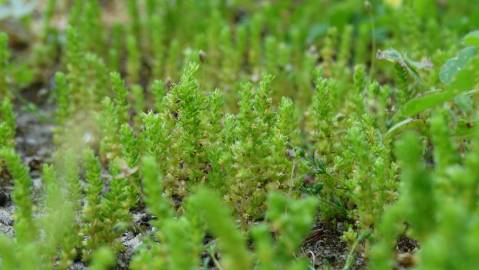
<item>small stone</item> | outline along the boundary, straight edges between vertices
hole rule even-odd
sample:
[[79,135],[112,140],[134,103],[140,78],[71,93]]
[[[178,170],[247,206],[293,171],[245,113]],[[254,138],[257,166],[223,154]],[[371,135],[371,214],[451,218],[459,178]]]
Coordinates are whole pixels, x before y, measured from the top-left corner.
[[13,209],[0,209],[0,224],[7,226],[12,226],[13,224],[13,211],[8,211]]
[[84,263],[80,262],[76,262],[70,266],[69,270],[84,270],[88,269],[85,265]]

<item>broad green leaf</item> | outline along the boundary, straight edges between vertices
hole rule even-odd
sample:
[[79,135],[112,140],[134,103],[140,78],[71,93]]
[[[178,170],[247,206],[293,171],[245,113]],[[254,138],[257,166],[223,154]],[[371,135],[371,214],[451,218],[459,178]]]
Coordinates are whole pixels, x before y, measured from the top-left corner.
[[398,113],[398,116],[405,117],[410,117],[433,107],[441,104],[454,98],[459,95],[474,95],[479,91],[475,90],[472,90],[465,93],[460,90],[454,90],[457,88],[450,88],[449,90],[443,91],[435,91],[427,93],[425,95],[418,97],[412,99],[405,104]]
[[476,86],[479,82],[479,57],[474,57],[466,67],[459,71],[449,86],[449,89],[459,91],[467,91],[474,90]]
[[464,37],[463,42],[465,45],[474,46],[479,48],[479,30],[478,30],[471,32]]
[[400,111],[400,115],[409,117],[417,114],[438,105],[443,103],[455,97],[457,93],[451,90],[445,91],[438,91],[430,92],[422,96],[414,98],[407,102]]
[[473,47],[467,47],[458,52],[458,53],[455,57],[448,60],[442,67],[440,73],[440,79],[442,83],[446,84],[450,84],[454,79],[460,71],[466,68],[471,59],[476,55],[477,50]]

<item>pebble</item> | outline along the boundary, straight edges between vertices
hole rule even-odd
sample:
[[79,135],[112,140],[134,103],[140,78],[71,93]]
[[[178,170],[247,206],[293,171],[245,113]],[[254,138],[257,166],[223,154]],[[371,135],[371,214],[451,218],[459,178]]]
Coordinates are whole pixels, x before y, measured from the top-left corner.
[[7,210],[12,210],[8,208],[0,208],[0,224],[7,226],[12,226],[13,224],[12,212],[11,212]]

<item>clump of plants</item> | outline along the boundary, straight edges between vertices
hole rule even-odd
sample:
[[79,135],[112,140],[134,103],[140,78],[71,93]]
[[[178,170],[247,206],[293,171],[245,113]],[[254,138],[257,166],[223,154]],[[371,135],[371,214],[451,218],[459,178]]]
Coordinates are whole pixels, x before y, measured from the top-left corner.
[[[393,269],[403,267],[423,269],[470,269],[477,265],[477,218],[478,140],[479,5],[466,0],[448,1],[416,0],[332,1],[155,1],[63,1],[48,0],[34,13],[23,1],[0,1],[0,14],[13,14],[0,19],[0,80],[0,193],[3,206],[14,211],[9,225],[14,233],[0,236],[0,269],[68,269],[80,265],[94,269],[361,269]],[[36,128],[48,128],[49,150],[40,156],[28,134]],[[319,227],[333,233],[338,260],[326,261],[322,257],[323,240],[331,235],[316,235]],[[28,31],[28,42],[6,25],[16,25]],[[404,238],[414,246],[404,252]],[[42,166],[34,166],[38,155]]]

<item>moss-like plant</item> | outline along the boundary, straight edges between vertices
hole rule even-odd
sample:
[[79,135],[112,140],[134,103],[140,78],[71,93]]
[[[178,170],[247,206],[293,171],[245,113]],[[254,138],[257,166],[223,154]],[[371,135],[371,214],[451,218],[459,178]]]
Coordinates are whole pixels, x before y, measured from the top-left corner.
[[33,184],[27,168],[23,163],[19,155],[12,149],[6,148],[2,148],[0,152],[0,157],[5,163],[9,171],[13,178],[14,184],[14,190],[12,199],[16,206],[15,217],[15,230],[17,234],[17,241],[24,244],[34,241],[38,232],[38,228],[34,222],[33,217],[32,186]]
[[117,240],[128,227],[131,220],[129,211],[133,204],[132,197],[133,191],[128,182],[127,173],[122,171],[121,165],[120,161],[114,161],[111,165],[110,173],[112,177],[109,183],[109,189],[107,193],[102,194],[103,184],[100,173],[99,161],[91,152],[87,154],[86,163],[87,177],[89,184],[87,191],[88,201],[84,208],[84,220],[82,233],[86,238],[83,244],[85,260],[89,258],[94,250],[106,245],[110,246],[115,253],[123,248]]
[[13,109],[12,103],[9,98],[5,98],[0,105],[0,137],[1,135],[0,144],[1,147],[14,147],[15,145],[16,123],[16,118],[14,114]]
[[[266,217],[270,225],[263,224],[258,226],[253,229],[253,237],[255,241],[256,251],[260,269],[275,269],[285,267],[289,269],[308,269],[308,264],[306,259],[297,259],[296,253],[304,238],[311,228],[314,221],[314,217],[317,201],[313,198],[308,198],[301,200],[293,200],[279,193],[272,193],[268,196]],[[271,235],[271,231],[275,232],[277,236],[274,241]]]
[[9,85],[7,80],[8,74],[8,65],[10,58],[10,52],[8,46],[8,35],[5,33],[0,33],[0,99],[4,99],[11,96],[11,90],[9,89]]
[[[28,5],[19,7],[16,1],[0,1],[5,18],[1,24],[9,34],[0,34],[0,157],[2,194],[11,190],[15,211],[13,239],[0,236],[0,269],[66,269],[79,260],[94,270],[114,267],[114,256],[124,250],[122,238],[132,232],[141,242],[130,263],[131,269],[195,269],[214,266],[219,269],[310,269],[298,250],[315,220],[330,228],[346,227],[341,239],[347,242],[349,251],[343,266],[340,259],[333,267],[354,268],[356,256],[368,257],[366,268],[390,269],[398,266],[394,254],[399,234],[418,241],[417,250],[409,252],[418,269],[473,269],[477,264],[477,178],[479,165],[477,155],[477,88],[479,84],[479,33],[470,31],[479,27],[479,5],[467,0],[456,0],[452,6],[434,0],[374,1],[252,1],[160,1],[156,0],[134,1],[65,1],[47,0],[41,8],[44,16],[32,16]],[[39,174],[24,165],[33,150],[43,151],[43,145],[31,147],[30,132],[37,132],[24,124],[46,128],[54,125],[54,146],[35,188],[31,179]],[[29,29],[40,18],[42,28]],[[44,101],[44,93],[53,97]]]

